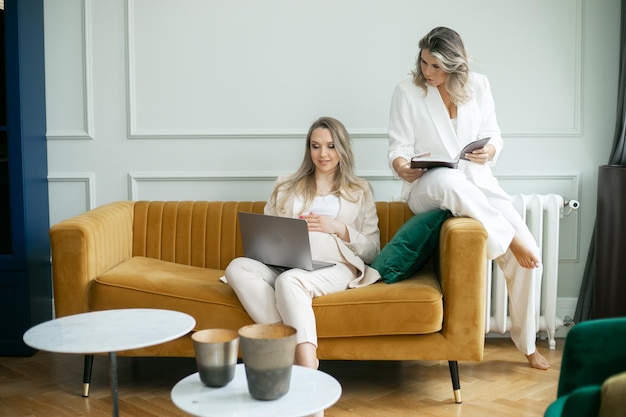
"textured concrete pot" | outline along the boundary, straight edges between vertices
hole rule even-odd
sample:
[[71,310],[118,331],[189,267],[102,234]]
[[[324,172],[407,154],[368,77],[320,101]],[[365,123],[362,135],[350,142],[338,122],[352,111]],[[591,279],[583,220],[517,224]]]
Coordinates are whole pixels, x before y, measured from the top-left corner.
[[268,325],[255,324],[239,328],[239,334],[243,360],[245,367],[249,392],[252,397],[261,400],[275,400],[285,395],[289,390],[292,368],[295,356],[296,336],[296,329],[290,326],[274,324]]

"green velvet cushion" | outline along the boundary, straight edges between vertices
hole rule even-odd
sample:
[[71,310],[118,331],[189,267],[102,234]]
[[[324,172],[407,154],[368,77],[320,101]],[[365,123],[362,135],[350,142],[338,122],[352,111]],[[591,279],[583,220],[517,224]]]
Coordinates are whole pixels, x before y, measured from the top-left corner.
[[410,277],[414,273],[421,268],[432,255],[438,243],[440,230],[443,223],[452,214],[446,210],[435,209],[430,211],[418,214],[412,217],[403,224],[392,238],[383,248],[371,266],[379,271],[383,281],[387,283],[394,283]]
[[600,408],[601,392],[601,385],[589,385],[578,388],[567,395],[563,408],[562,417],[597,417],[599,408]]
[[544,417],[597,417],[600,406],[601,390],[600,385],[584,386],[574,390],[569,394],[561,396],[555,402],[551,403],[544,414]]

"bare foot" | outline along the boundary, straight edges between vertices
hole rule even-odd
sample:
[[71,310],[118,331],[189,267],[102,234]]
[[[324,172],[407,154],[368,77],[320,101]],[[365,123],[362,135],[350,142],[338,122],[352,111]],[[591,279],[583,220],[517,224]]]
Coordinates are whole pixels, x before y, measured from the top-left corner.
[[528,359],[529,365],[533,368],[542,370],[546,370],[550,368],[550,364],[544,356],[540,354],[538,350],[535,350],[535,352],[529,355],[526,355],[527,361]]
[[532,269],[540,266],[539,259],[535,255],[528,247],[524,245],[520,238],[516,234],[512,240],[509,248],[512,252],[516,258],[518,262],[523,268]]

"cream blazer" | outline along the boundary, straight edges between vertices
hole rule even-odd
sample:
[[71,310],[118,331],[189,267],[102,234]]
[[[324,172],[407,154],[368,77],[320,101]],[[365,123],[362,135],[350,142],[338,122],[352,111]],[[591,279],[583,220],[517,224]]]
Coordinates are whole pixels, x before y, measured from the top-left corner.
[[[455,130],[437,87],[427,86],[427,92],[415,85],[412,79],[408,79],[397,85],[392,96],[389,127],[389,149],[388,156],[389,164],[399,156],[409,161],[413,155],[429,152],[434,156],[449,158],[456,158],[463,147],[472,141],[486,137],[491,137],[489,144],[493,145],[496,151],[492,161],[485,165],[476,164],[461,160],[458,168],[464,171],[469,180],[495,193],[504,195],[491,171],[491,166],[495,165],[504,145],[496,118],[495,107],[488,80],[483,74],[470,73],[469,81],[473,99],[457,107],[457,126]],[[402,195],[406,199],[410,190],[410,184],[404,181]]]
[[[360,287],[372,284],[381,278],[378,271],[368,266],[380,252],[380,232],[378,226],[378,217],[372,192],[368,187],[367,191],[361,192],[356,202],[350,202],[341,195],[340,200],[340,208],[336,220],[343,222],[347,227],[349,235],[349,242],[344,241],[336,235],[332,235],[332,239],[336,242],[336,245],[326,245],[315,248],[317,256],[322,260],[342,259],[347,263],[353,266],[357,272],[357,277],[349,284],[350,288]],[[264,210],[265,214],[296,218],[300,214],[294,212],[295,195],[292,194],[287,200],[282,211],[269,200],[269,198]],[[276,184],[285,180],[287,176],[282,176],[277,179]],[[284,191],[278,191],[278,200],[284,196]]]

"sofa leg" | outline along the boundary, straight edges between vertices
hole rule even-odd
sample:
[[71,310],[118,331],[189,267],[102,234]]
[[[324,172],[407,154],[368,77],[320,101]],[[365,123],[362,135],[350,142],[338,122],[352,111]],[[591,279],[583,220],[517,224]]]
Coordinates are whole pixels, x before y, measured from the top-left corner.
[[82,395],[84,397],[88,397],[93,363],[94,355],[84,355],[84,367],[83,378]]
[[456,403],[462,403],[461,396],[460,383],[458,367],[458,361],[449,361],[449,366],[452,382],[454,397]]

